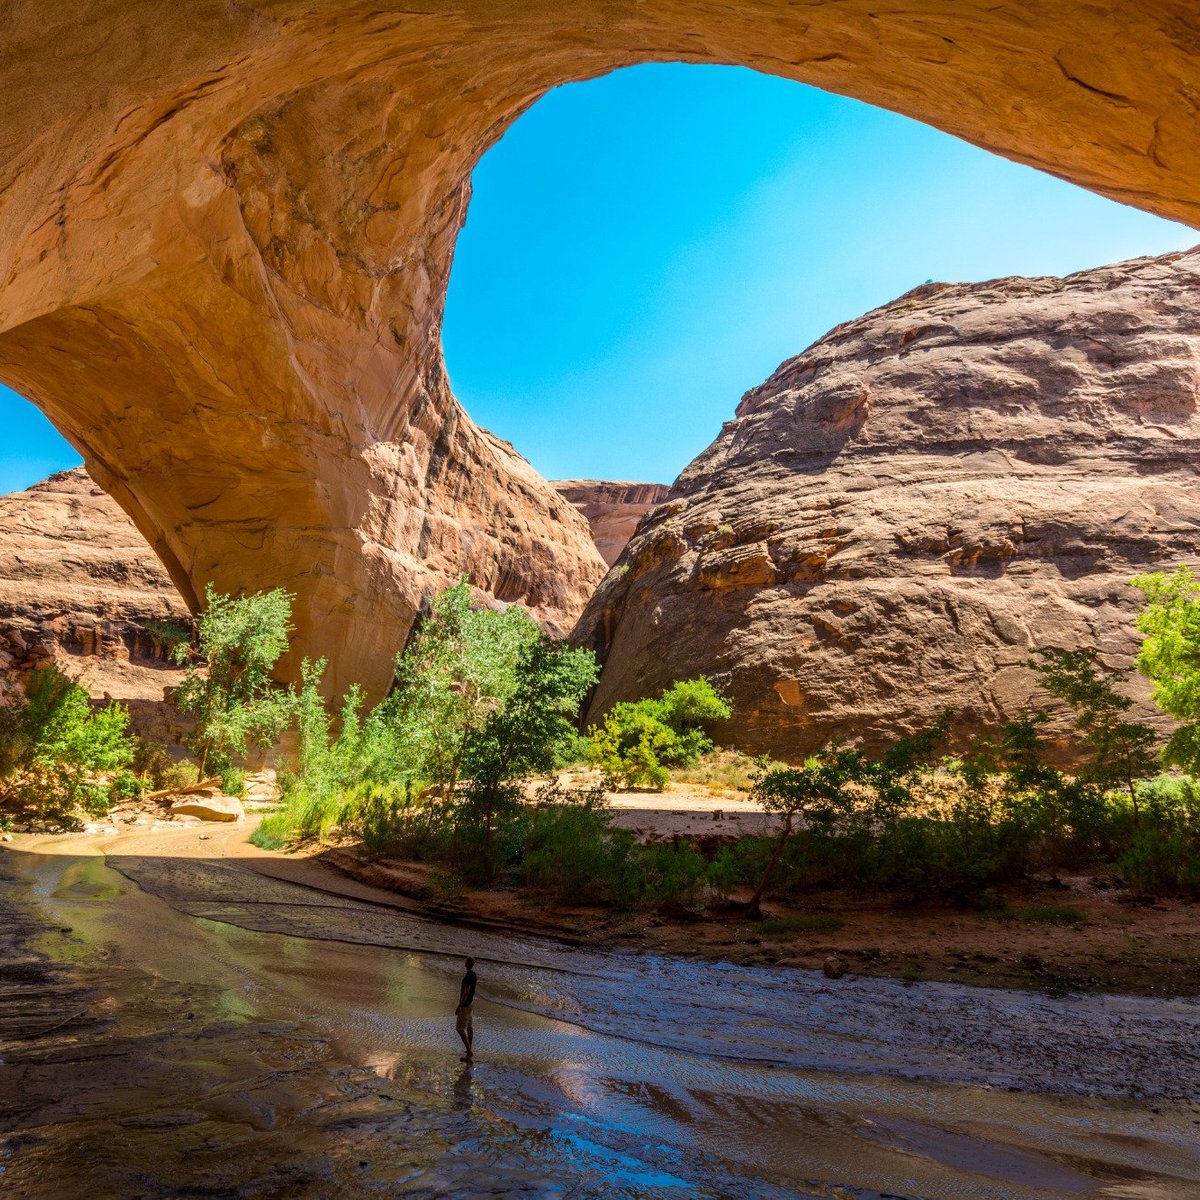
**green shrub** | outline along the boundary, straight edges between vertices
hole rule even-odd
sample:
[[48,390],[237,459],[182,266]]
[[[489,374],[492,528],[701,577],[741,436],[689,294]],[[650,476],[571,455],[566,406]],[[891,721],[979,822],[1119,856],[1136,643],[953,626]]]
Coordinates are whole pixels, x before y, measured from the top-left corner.
[[114,780],[122,796],[133,786],[128,768],[133,761],[135,746],[127,733],[128,711],[118,703],[94,708],[84,688],[52,663],[34,670],[23,692],[10,693],[0,704],[0,811],[10,820],[49,820],[65,825],[77,825],[79,813],[101,816],[114,804]]
[[291,825],[286,813],[279,812],[265,816],[250,836],[251,843],[265,850],[278,850],[284,848],[291,839]]
[[636,885],[635,840],[628,832],[612,830],[603,794],[594,790],[572,795],[557,789],[547,789],[530,815],[525,850],[517,869],[518,881],[542,891],[559,903],[626,905],[632,900]]
[[639,900],[643,904],[656,909],[689,913],[697,909],[705,892],[707,880],[707,865],[703,857],[685,842],[673,843],[652,842],[639,848],[638,859],[639,887]]
[[1176,896],[1189,899],[1200,899],[1200,835],[1196,829],[1142,828],[1135,833],[1129,848],[1121,855],[1117,865],[1119,873],[1128,888],[1139,898],[1154,899],[1163,896]]
[[162,769],[156,790],[164,791],[179,790],[196,785],[200,780],[200,774],[197,764],[189,759],[185,758],[177,762],[169,761],[168,765]]
[[246,772],[243,768],[229,766],[222,771],[220,776],[222,792],[227,795],[237,797],[243,797],[245,793]]
[[146,790],[145,783],[131,769],[123,768],[112,777],[109,786],[110,796],[115,801],[140,799]]
[[1085,916],[1079,909],[1071,906],[1046,904],[1030,904],[1026,905],[1002,906],[992,910],[987,914],[997,920],[1034,924],[1077,925],[1084,922]]
[[704,727],[712,721],[727,719],[732,713],[729,705],[704,677],[678,682],[657,697],[618,703],[609,710],[602,725],[589,728],[592,758],[600,767],[606,786],[623,789],[644,788],[663,790],[670,778],[670,768],[693,765],[714,746]]

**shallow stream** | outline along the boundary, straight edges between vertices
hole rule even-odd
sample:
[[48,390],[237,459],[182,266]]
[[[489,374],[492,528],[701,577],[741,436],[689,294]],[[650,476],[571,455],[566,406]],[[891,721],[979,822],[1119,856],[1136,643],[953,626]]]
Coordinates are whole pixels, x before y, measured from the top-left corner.
[[[72,838],[22,839],[6,857],[53,928],[40,947],[90,990],[83,1023],[49,1030],[44,1039],[3,1047],[1,1188],[19,1196],[752,1196],[1005,1198],[1078,1196],[1181,1199],[1200,1195],[1200,1004],[1110,997],[1052,999],[1017,992],[850,977],[833,983],[812,973],[566,949],[548,942],[435,924],[395,908],[388,897],[302,861],[257,854],[235,827]],[[479,959],[475,1064],[461,1064],[452,1013],[464,953]]]

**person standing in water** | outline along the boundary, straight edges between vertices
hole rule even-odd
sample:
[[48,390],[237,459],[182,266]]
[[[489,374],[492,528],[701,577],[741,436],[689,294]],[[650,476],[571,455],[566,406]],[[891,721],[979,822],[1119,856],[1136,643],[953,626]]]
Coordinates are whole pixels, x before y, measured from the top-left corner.
[[466,1052],[461,1061],[470,1062],[473,1058],[472,1008],[477,982],[473,958],[467,957],[465,961],[466,971],[461,981],[459,1000],[456,1010],[456,1029],[464,1044]]

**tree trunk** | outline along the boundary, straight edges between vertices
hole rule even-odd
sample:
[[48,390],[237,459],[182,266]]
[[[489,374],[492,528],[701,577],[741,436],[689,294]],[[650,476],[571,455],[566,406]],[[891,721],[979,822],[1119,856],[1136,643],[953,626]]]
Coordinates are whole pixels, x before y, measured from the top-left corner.
[[761,904],[791,832],[791,816],[789,813],[775,848],[765,870],[764,875],[746,910],[746,919],[751,920],[761,919]]

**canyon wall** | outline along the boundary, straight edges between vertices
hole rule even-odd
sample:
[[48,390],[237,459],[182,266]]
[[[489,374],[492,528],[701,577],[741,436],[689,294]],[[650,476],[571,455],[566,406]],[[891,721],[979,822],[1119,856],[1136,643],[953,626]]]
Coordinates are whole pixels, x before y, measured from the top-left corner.
[[[594,721],[612,702],[651,693],[680,678],[706,673],[731,696],[736,712],[720,736],[748,750],[798,759],[836,736],[878,745],[929,723],[946,704],[960,710],[963,733],[992,728],[1029,699],[1036,681],[1025,665],[1032,647],[1097,646],[1110,665],[1128,665],[1136,647],[1134,574],[1200,559],[1200,250],[1086,271],[1068,278],[1004,279],[978,284],[929,284],[832,331],[747,394],[714,443],[685,469],[666,500],[643,523],[581,618],[574,640],[597,650],[605,665],[590,715]],[[1141,689],[1139,713],[1159,721]]]
[[[81,675],[97,696],[105,690],[120,698],[157,694],[175,679],[163,639],[154,631],[159,623],[187,624],[191,617],[169,576],[126,513],[80,468],[57,473],[25,490],[0,497],[0,674],[25,671],[43,660],[54,658]],[[663,485],[596,481],[573,482],[554,486],[587,517],[614,558],[627,541],[639,517],[669,490]]]
[[560,480],[552,483],[558,493],[576,507],[587,520],[597,549],[608,566],[613,565],[633,534],[642,517],[666,498],[670,490],[668,485],[622,481]]
[[38,404],[79,450],[92,475],[131,517],[193,611],[208,582],[227,592],[282,586],[297,594],[297,641],[285,675],[301,655],[330,657],[329,689],[362,679],[375,696],[388,686],[392,656],[429,590],[466,571],[497,601],[522,601],[551,625],[567,626],[604,570],[581,519],[509,449],[474,426],[453,399],[442,360],[439,329],[454,243],[466,211],[472,167],[515,118],[552,87],[644,61],[728,62],[783,76],[899,111],[1004,155],[1161,214],[1200,224],[1200,111],[1195,86],[1200,17],[1190,0],[1127,4],[1056,0],[794,3],[778,0],[715,5],[705,0],[479,0],[468,5],[422,0],[398,8],[349,0],[139,0],[81,6],[10,0],[0,40],[0,380]]
[[124,511],[80,469],[58,473],[25,491],[0,496],[0,693],[39,664],[53,660],[83,683],[94,697],[110,696],[129,707],[134,729],[142,736],[166,743],[179,741],[186,725],[163,696],[182,679],[182,671],[169,660],[169,647],[157,626],[168,623],[185,626],[190,617],[167,573]]
[[51,657],[73,657],[124,662],[166,663],[165,643],[153,633],[155,623],[187,623],[189,615],[164,569],[124,512],[90,479],[82,468],[57,473],[26,491],[0,496],[0,667],[17,666]]

